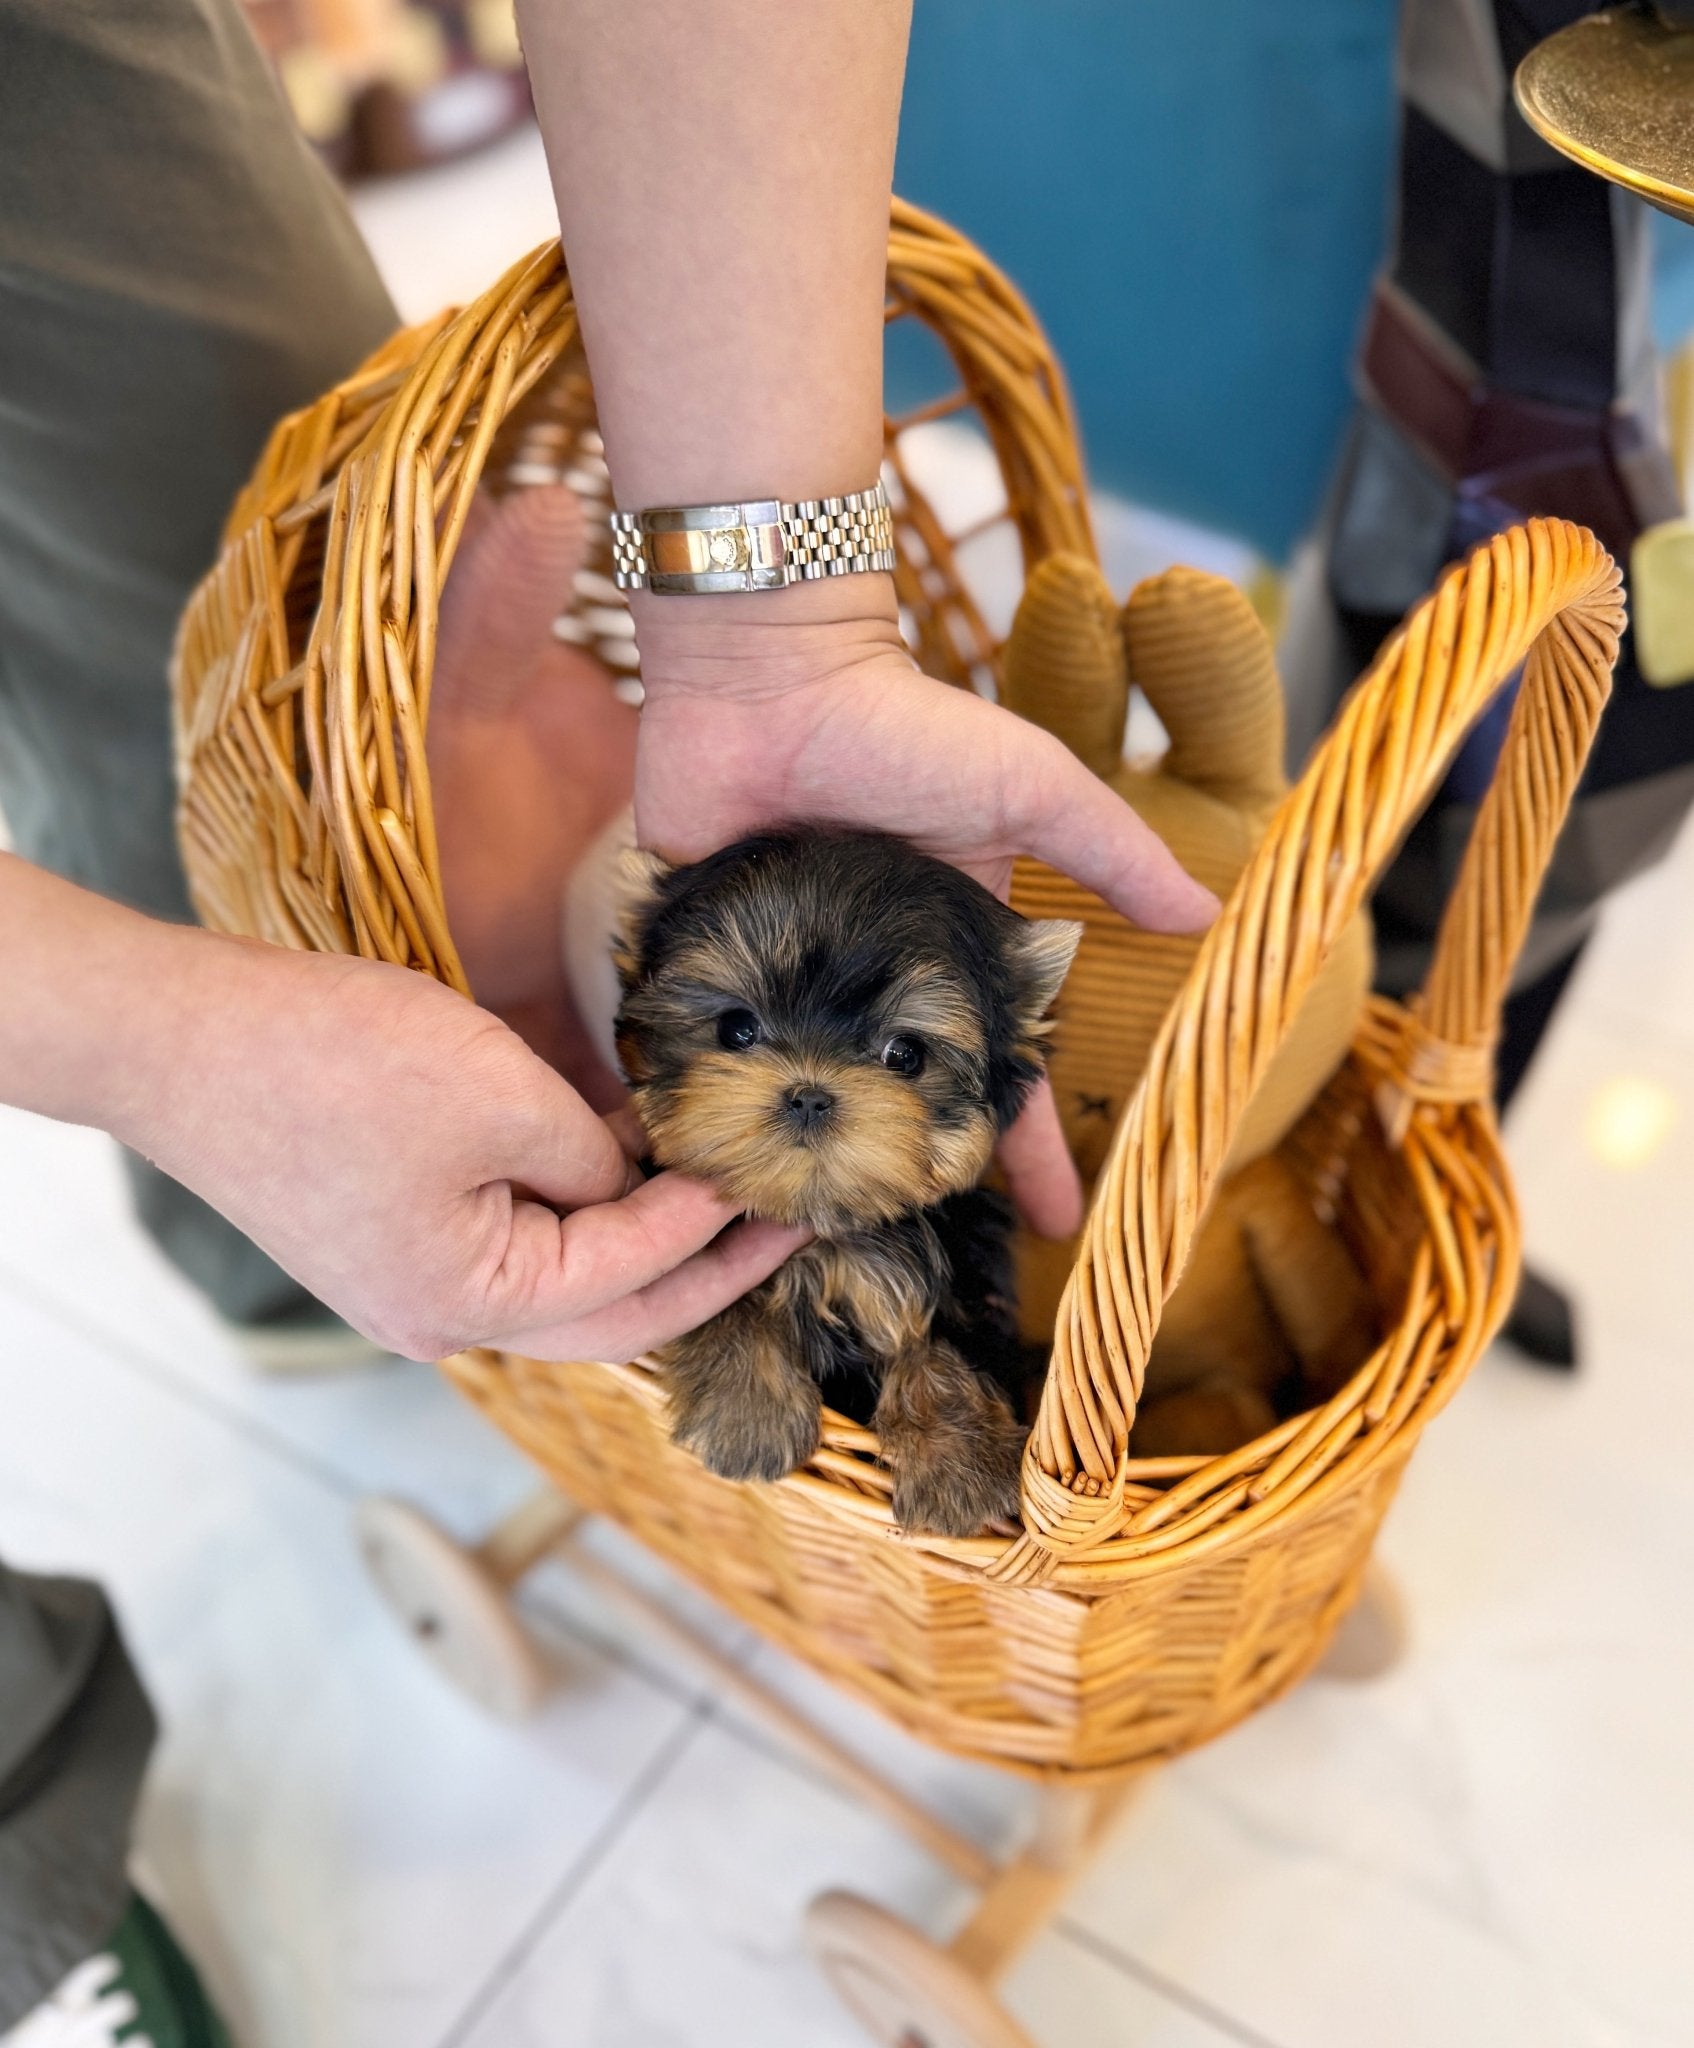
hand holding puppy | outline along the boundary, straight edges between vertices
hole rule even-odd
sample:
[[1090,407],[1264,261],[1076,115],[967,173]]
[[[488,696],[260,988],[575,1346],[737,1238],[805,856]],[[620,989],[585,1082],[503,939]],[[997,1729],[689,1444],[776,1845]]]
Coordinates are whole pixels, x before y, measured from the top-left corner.
[[487,1342],[544,1357],[630,1358],[715,1314],[772,1271],[806,1233],[770,1225],[732,1225],[736,1208],[700,1184],[670,1173],[644,1183],[631,1160],[637,1137],[627,1118],[603,1119],[496,1018],[422,975],[363,959],[300,953],[155,922],[0,853],[0,944],[15,972],[0,982],[0,1068],[6,1100],[36,1112],[105,1128],[211,1202],[323,1301],[383,1346],[422,1359]]
[[[888,578],[862,575],[750,598],[644,598],[636,606],[647,690],[636,759],[636,819],[640,842],[675,860],[692,860],[759,828],[794,820],[869,827],[894,834],[961,869],[1005,900],[1017,855],[1038,857],[1097,893],[1122,914],[1151,931],[1195,932],[1209,924],[1219,908],[1213,894],[1188,876],[1153,832],[1058,739],[999,707],[920,674],[901,641]],[[1020,1209],[1042,1234],[1065,1237],[1081,1224],[1081,1192],[1045,1081],[1002,1143],[1001,1158]]]
[[0,1100],[112,1131],[221,1210],[327,1305],[384,1347],[431,1359],[478,1342],[554,1357],[630,1358],[711,1316],[767,1275],[805,1234],[763,1225],[732,1228],[734,1205],[674,1174],[643,1184],[632,1166],[633,1126],[594,1113],[595,1063],[563,999],[555,926],[562,879],[605,814],[626,802],[633,720],[594,665],[558,646],[549,631],[580,543],[580,516],[569,491],[535,492],[480,514],[444,610],[432,752],[451,914],[475,988],[570,1075],[569,1082],[498,1018],[423,977],[371,961],[296,953],[161,925],[0,853]]
[[102,1121],[217,1206],[326,1303],[387,1349],[425,1360],[482,1342],[544,1357],[631,1358],[724,1308],[804,1240],[804,1231],[735,1222],[736,1207],[700,1183],[672,1173],[644,1181],[632,1158],[639,1139],[628,1117],[603,1119],[497,1019],[424,977],[378,963],[311,955],[152,926],[169,959],[170,1028],[131,1036],[122,1098]]

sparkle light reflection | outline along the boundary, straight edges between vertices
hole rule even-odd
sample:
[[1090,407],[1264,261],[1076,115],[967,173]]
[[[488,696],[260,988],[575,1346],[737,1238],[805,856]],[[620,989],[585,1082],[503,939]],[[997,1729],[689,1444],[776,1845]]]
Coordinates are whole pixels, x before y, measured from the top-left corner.
[[1589,1099],[1583,1131],[1588,1149],[1599,1162],[1617,1171],[1635,1170],[1645,1165],[1656,1155],[1677,1120],[1679,1106],[1677,1096],[1662,1083],[1636,1075],[1614,1075],[1602,1083]]

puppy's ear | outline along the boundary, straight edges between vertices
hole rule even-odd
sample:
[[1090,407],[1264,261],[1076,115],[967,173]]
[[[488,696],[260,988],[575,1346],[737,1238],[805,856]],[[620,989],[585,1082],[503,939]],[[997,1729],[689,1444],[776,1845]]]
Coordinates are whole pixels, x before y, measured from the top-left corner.
[[1013,983],[1010,1038],[1001,1055],[991,1062],[987,1097],[1002,1132],[1014,1121],[1047,1065],[1043,1043],[1049,1029],[1047,1014],[1072,962],[1085,927],[1078,921],[1054,919],[1027,920],[1018,915],[1013,922],[1004,955]]
[[624,986],[630,986],[637,971],[645,924],[665,878],[672,872],[672,865],[655,852],[629,844],[623,846],[612,871],[612,953]]
[[663,863],[634,851],[634,817],[627,808],[604,827],[569,877],[565,896],[562,939],[566,972],[574,1004],[598,1051],[611,1067],[616,1065],[614,1020],[635,961],[645,915],[662,877]]
[[1038,1037],[1044,1031],[1044,1021],[1072,963],[1085,929],[1080,921],[1059,919],[1020,920],[1008,947],[1008,956],[1016,984],[1017,1027],[1020,1037]]

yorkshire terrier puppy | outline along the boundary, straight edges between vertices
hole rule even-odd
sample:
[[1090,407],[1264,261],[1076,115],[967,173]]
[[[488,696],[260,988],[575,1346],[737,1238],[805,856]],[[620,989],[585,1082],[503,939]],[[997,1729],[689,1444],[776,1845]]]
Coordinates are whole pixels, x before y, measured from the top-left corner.
[[695,864],[672,869],[648,857],[616,951],[622,990],[616,1046],[656,1163],[704,1179],[754,1215],[808,1226],[817,1236],[753,1293],[662,1353],[675,1435],[723,1477],[775,1480],[805,1461],[818,1446],[821,1400],[872,1420],[894,1481],[893,1510],[902,1525],[962,1536],[1017,1510],[1023,1427],[1011,1404],[1018,1352],[1009,1303],[1008,1211],[977,1184],[1002,1133],[1042,1072],[1046,1018],[1081,935],[1077,923],[1025,920],[961,873],[890,836],[796,828],[752,837]]

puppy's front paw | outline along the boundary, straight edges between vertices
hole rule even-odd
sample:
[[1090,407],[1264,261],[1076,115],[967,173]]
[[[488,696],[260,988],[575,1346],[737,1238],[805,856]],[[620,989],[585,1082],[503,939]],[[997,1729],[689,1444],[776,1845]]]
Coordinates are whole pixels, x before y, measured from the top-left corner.
[[1022,1451],[1027,1432],[994,1388],[949,1346],[940,1344],[899,1361],[886,1376],[876,1416],[882,1455],[894,1478],[893,1508],[900,1525],[955,1536],[975,1535],[988,1521],[1015,1518],[1019,1510]]
[[821,1402],[817,1386],[789,1380],[777,1388],[762,1386],[719,1387],[703,1391],[690,1400],[673,1403],[673,1433],[677,1440],[693,1450],[707,1468],[724,1479],[776,1481],[806,1462],[818,1447],[821,1425]]
[[818,1386],[797,1354],[792,1332],[773,1314],[768,1284],[662,1353],[673,1438],[693,1450],[710,1471],[726,1479],[775,1481],[802,1465],[817,1448],[821,1430],[821,1399]]
[[997,1417],[973,1418],[969,1427],[949,1429],[926,1441],[908,1442],[891,1462],[894,1476],[893,1508],[901,1527],[960,1537],[978,1534],[988,1522],[1016,1518],[1019,1511],[1022,1454],[1027,1431],[1002,1409]]

